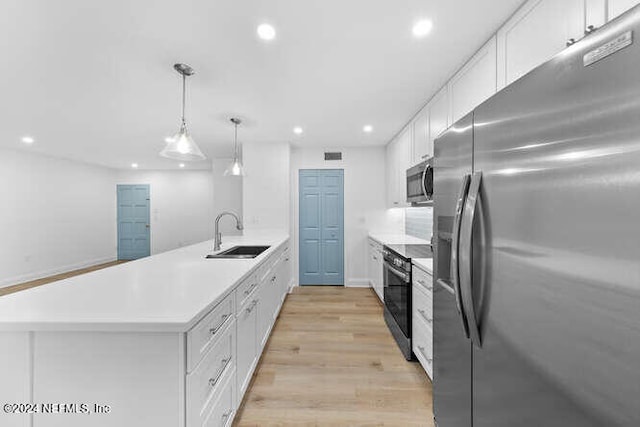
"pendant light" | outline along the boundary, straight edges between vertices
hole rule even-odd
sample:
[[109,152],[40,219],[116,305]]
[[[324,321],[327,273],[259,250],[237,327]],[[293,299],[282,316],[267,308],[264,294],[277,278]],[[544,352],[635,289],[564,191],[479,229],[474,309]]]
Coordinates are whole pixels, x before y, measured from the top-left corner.
[[207,159],[206,157],[191,137],[187,128],[185,118],[186,77],[193,75],[195,72],[191,67],[185,64],[178,63],[174,65],[174,69],[182,76],[182,112],[180,129],[173,137],[169,139],[166,146],[160,153],[161,156],[172,159],[183,161],[194,161]]
[[237,135],[238,125],[241,124],[241,120],[238,118],[231,118],[230,121],[234,124],[235,128],[234,156],[232,162],[229,166],[224,172],[224,176],[245,176],[244,169],[241,161],[240,161],[238,149],[238,140]]

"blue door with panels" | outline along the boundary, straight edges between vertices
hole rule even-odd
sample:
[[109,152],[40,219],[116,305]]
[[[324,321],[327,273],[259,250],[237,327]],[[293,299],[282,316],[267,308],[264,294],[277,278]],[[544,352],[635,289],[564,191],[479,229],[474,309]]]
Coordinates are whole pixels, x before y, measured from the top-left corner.
[[344,223],[343,170],[299,170],[299,246],[300,250],[299,263],[299,285],[344,285]]
[[117,185],[117,221],[118,243],[118,260],[131,260],[145,257],[150,255],[150,185]]

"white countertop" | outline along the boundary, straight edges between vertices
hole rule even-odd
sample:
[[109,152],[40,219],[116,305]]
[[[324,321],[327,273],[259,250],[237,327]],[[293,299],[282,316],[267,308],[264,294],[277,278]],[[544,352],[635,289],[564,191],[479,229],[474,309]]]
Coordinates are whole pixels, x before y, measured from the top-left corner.
[[404,234],[394,234],[375,232],[369,232],[369,237],[384,245],[395,244],[424,244],[431,245],[431,241],[419,238]]
[[212,252],[212,240],[42,286],[0,297],[0,330],[19,331],[70,331],[138,331],[183,332],[189,329],[247,276],[249,272],[287,240],[288,234],[273,232],[263,232],[244,236],[229,236],[223,238],[222,251],[238,244],[251,245],[271,245],[270,249],[253,259],[205,259],[206,255]]
[[414,258],[411,260],[413,264],[433,275],[433,259],[431,258]]

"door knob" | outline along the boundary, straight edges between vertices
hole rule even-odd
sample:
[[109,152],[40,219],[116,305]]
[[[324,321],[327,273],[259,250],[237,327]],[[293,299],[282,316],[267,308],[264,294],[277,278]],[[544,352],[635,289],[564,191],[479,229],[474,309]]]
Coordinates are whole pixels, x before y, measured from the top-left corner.
[[150,228],[150,225],[148,224],[147,223],[145,227],[147,228]]

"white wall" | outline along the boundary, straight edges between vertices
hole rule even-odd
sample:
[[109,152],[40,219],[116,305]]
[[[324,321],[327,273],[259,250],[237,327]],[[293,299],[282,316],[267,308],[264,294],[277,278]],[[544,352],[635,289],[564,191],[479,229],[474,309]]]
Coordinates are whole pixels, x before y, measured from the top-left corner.
[[[233,159],[212,159],[213,196],[214,217],[218,215],[221,211],[230,210],[235,211],[242,219],[243,215],[243,178],[234,176],[223,176],[224,171]],[[220,231],[223,235],[241,235],[242,231],[236,230],[235,221],[231,218],[226,217],[220,220]]]
[[[214,192],[212,175],[210,171],[197,171],[180,170],[176,171],[117,171],[115,180],[117,184],[150,184],[151,199],[150,203],[151,215],[151,255],[210,239],[213,239],[214,219],[213,197]],[[115,183],[111,191],[115,194]]]
[[113,179],[114,171],[107,168],[52,158],[25,152],[0,149],[0,237],[0,287],[114,260],[116,256],[116,195]]
[[243,179],[243,214],[246,230],[278,229],[285,231],[290,229],[289,217],[290,189],[290,149],[288,143],[260,144],[252,143],[243,145],[242,152],[246,175]]
[[[299,201],[298,170],[303,169],[344,169],[344,206],[345,286],[369,286],[367,278],[367,237],[370,230],[385,230],[389,228],[389,221],[399,224],[403,223],[404,217],[399,215],[402,211],[386,211],[385,182],[385,147],[380,147],[361,148],[326,149],[318,148],[293,148],[291,152],[291,208],[292,224],[291,235],[294,251],[294,278],[299,278],[298,260],[299,246]],[[342,151],[343,161],[324,161],[324,151]]]

